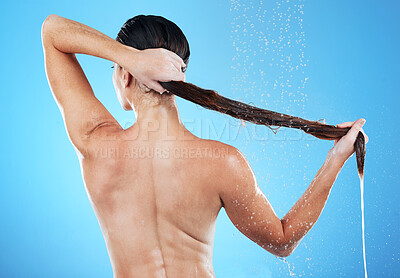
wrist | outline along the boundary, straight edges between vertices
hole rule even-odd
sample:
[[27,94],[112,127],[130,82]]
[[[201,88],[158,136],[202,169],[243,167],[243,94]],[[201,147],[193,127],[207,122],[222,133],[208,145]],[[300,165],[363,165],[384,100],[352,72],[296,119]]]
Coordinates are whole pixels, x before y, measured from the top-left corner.
[[[136,54],[140,52],[140,50],[134,48],[123,44],[118,42],[119,46],[119,51],[114,52],[117,53],[117,57],[115,57],[114,62],[115,62],[122,67],[126,69],[127,69],[127,61],[130,61],[129,64],[132,64],[132,60],[137,60],[136,56],[137,58]],[[134,61],[135,65],[137,63]]]
[[330,162],[329,163],[336,166],[340,168],[342,168],[345,163],[347,160],[348,159],[342,156],[338,153],[336,151],[335,146],[328,151],[328,152],[326,160]]

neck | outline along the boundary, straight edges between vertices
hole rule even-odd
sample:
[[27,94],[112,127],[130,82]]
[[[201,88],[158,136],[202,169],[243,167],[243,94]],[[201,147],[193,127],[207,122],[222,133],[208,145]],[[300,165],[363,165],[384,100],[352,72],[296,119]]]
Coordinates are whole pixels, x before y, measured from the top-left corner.
[[156,96],[156,98],[152,99],[147,98],[135,103],[134,108],[136,119],[135,127],[136,125],[138,127],[139,135],[143,135],[150,139],[170,139],[175,138],[180,134],[186,130],[181,121],[177,105],[176,106],[175,96],[165,93],[165,94]]

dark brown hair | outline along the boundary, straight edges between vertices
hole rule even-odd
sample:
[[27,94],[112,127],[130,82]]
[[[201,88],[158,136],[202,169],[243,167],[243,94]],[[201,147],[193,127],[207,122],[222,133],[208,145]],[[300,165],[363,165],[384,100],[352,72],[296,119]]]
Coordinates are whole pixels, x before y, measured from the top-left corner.
[[[221,96],[216,91],[203,89],[193,84],[179,81],[173,81],[169,82],[159,82],[168,92],[199,105],[205,108],[229,115],[235,118],[261,125],[294,128],[299,129],[320,139],[331,140],[339,139],[348,133],[350,127],[340,128],[315,121],[311,121],[296,117],[256,107]],[[179,27],[171,21],[159,16],[151,16],[139,15],[128,20],[122,27],[116,39],[118,41],[124,44],[141,50],[149,48],[164,48],[174,52],[182,58],[186,65],[188,64],[190,53],[188,41]],[[359,132],[354,144],[357,160],[358,173],[363,176],[364,163],[366,150],[365,147],[365,139],[363,133]]]

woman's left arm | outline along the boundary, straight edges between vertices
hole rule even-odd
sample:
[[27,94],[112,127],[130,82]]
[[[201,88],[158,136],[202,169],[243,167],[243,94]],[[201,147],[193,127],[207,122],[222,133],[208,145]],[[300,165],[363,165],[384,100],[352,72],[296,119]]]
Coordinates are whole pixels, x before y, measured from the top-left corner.
[[164,49],[150,49],[141,51],[122,44],[102,33],[84,24],[55,15],[49,15],[42,25],[42,40],[44,52],[45,67],[49,85],[62,113],[68,134],[72,143],[81,154],[85,154],[88,135],[99,126],[112,125],[121,128],[116,120],[95,96],[91,87],[75,55],[76,53],[90,55],[113,61],[126,69],[137,79],[148,87],[160,92],[164,90],[157,81],[183,80],[184,74],[176,68],[178,63],[184,65],[183,61],[176,54]]

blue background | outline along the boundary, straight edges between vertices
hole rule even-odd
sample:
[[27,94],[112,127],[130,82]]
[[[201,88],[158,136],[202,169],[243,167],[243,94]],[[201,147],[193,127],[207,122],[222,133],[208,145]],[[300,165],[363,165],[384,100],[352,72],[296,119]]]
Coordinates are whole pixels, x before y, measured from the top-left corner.
[[[114,38],[125,20],[138,14],[152,14],[161,15],[175,22],[187,36],[192,51],[186,81],[219,91],[223,95],[273,110],[316,120],[325,119],[327,123],[336,124],[364,117],[367,121],[364,128],[369,137],[365,169],[365,214],[367,265],[370,277],[398,277],[400,273],[399,212],[399,169],[398,125],[400,43],[399,1],[326,1],[237,1],[8,1],[3,4],[0,12],[1,56],[1,99],[2,137],[0,204],[0,277],[113,277],[102,235],[84,189],[77,157],[67,137],[61,116],[48,87],[44,69],[40,32],[42,23],[47,16],[53,13],[84,23]],[[355,160],[352,156],[341,171],[319,220],[286,262],[282,262],[240,234],[221,209],[214,244],[214,266],[217,277],[291,277],[350,277],[363,277],[360,198],[360,191]],[[183,121],[198,136],[219,140],[235,146],[245,153],[258,179],[260,185],[279,217],[283,217],[305,190],[322,164],[333,142],[321,140],[294,130],[281,128],[276,135],[270,129],[240,122],[179,99],[178,104]],[[96,94],[122,125],[129,126],[134,120],[133,112],[124,112],[119,106],[111,80],[111,62],[92,57],[77,55]]]

